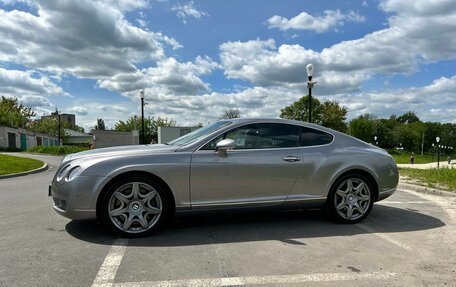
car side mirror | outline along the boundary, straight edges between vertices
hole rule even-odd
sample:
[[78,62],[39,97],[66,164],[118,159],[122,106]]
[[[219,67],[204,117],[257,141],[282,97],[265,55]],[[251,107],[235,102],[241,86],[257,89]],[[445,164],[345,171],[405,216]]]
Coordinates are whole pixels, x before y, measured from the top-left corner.
[[226,139],[219,141],[216,145],[215,151],[216,150],[220,156],[226,156],[226,154],[227,150],[231,150],[235,148],[236,144],[234,140],[230,139]]

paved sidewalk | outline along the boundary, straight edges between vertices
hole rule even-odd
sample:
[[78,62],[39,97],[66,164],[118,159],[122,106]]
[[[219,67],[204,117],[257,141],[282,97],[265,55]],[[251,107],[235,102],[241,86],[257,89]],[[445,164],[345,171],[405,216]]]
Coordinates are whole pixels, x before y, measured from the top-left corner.
[[[437,168],[437,162],[431,162],[433,163],[421,164],[398,164],[396,165],[400,168],[405,168],[424,169],[428,169]],[[456,168],[456,161],[452,161],[449,165],[447,161],[441,161],[440,164],[440,168]]]

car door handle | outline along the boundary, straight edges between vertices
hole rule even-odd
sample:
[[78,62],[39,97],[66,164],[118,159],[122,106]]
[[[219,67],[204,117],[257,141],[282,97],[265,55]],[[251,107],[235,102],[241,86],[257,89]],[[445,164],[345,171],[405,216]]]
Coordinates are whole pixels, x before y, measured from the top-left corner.
[[300,161],[300,158],[299,157],[291,156],[286,156],[282,159],[285,161],[290,162],[295,162]]

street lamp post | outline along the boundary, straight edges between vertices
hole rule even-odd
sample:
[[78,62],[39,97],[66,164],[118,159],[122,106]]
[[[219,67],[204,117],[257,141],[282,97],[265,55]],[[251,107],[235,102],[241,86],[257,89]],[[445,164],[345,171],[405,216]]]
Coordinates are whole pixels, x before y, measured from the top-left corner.
[[145,144],[145,136],[144,119],[144,100],[145,94],[144,90],[140,90],[139,95],[140,93],[141,103],[141,113],[142,117],[141,118],[142,126],[142,130],[141,143],[144,144]]
[[439,169],[440,154],[440,147],[439,143],[440,141],[440,137],[436,137],[437,147],[437,155],[438,163],[438,167]]
[[312,82],[312,80],[314,68],[313,64],[308,64],[306,67],[306,69],[308,77],[308,81],[307,85],[309,94],[309,103],[308,107],[309,113],[308,122],[311,123],[312,121],[311,115],[312,111],[312,89],[313,87],[316,82]]
[[60,113],[57,109],[56,107],[56,111],[58,119],[58,146],[62,145],[61,144],[61,117]]

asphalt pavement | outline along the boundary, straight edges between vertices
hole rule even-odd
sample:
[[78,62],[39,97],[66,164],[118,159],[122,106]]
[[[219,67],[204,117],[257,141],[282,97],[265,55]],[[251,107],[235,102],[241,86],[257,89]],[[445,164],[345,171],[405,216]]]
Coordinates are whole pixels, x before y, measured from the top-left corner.
[[0,286],[369,286],[456,286],[456,198],[415,193],[400,190],[387,200],[377,203],[369,217],[360,224],[352,225],[335,224],[327,219],[321,211],[301,211],[245,214],[192,216],[178,218],[158,234],[149,237],[136,239],[123,239],[108,233],[94,221],[71,221],[60,216],[52,210],[52,200],[47,195],[47,187],[62,157],[31,155],[48,163],[50,167],[48,171],[16,178],[0,180]]

